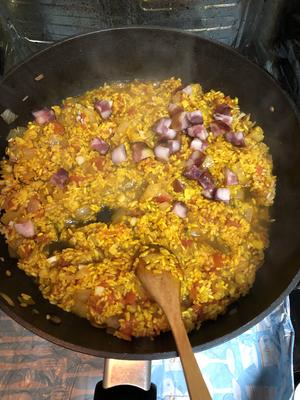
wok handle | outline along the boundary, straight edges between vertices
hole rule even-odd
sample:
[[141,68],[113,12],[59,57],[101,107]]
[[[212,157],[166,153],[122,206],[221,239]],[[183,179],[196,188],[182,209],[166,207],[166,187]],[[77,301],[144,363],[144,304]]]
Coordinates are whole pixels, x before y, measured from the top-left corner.
[[94,400],[118,400],[122,397],[122,400],[156,400],[156,389],[155,385],[151,384],[151,361],[145,360],[127,360],[105,359],[103,381],[98,383],[95,390]]
[[146,391],[140,388],[133,386],[126,385],[122,385],[114,387],[107,389],[103,388],[103,380],[96,385],[94,396],[94,400],[121,400],[119,399],[126,400],[156,400],[157,397],[156,392],[157,394],[156,386],[153,384],[150,385],[150,389]]

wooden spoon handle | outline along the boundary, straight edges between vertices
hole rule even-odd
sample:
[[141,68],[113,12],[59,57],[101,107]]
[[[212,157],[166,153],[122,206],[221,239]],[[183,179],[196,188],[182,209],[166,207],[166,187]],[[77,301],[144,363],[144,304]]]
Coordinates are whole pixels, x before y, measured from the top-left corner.
[[176,342],[178,351],[180,356],[187,385],[189,393],[191,400],[212,400],[196,360],[191,346],[183,323],[181,318],[176,318],[176,323],[173,323],[173,321],[169,321],[172,327],[172,331]]

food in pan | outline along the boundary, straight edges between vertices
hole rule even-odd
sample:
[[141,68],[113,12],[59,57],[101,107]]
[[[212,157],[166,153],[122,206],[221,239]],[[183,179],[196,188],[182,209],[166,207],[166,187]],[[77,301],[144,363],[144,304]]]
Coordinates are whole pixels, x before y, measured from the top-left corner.
[[[13,131],[8,141],[7,158],[1,162],[2,170],[0,205],[3,210],[1,229],[6,238],[10,251],[18,257],[18,266],[36,280],[44,297],[65,310],[89,319],[95,326],[104,327],[119,338],[129,339],[133,336],[154,336],[169,329],[164,313],[147,295],[135,274],[135,257],[143,246],[157,244],[162,250],[161,264],[154,266],[159,270],[169,269],[181,282],[182,317],[188,330],[198,328],[202,321],[215,318],[224,312],[229,304],[247,293],[254,281],[257,268],[261,265],[268,242],[269,210],[275,196],[275,178],[272,174],[272,160],[261,128],[239,109],[238,101],[214,90],[204,92],[199,84],[182,85],[179,79],[172,78],[158,82],[112,83],[63,101],[62,105],[33,112],[34,120],[24,129]],[[170,263],[163,255],[164,247],[173,253],[179,264]]]

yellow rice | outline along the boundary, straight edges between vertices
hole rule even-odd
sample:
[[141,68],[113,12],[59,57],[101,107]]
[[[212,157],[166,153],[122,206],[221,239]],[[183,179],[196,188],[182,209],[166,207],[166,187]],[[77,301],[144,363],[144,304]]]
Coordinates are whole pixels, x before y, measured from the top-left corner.
[[[90,320],[93,324],[104,327],[120,338],[129,339],[133,336],[154,336],[170,328],[160,307],[149,299],[135,275],[133,263],[136,254],[142,246],[154,243],[169,249],[177,258],[180,264],[180,273],[161,258],[160,269],[170,268],[172,273],[181,280],[181,299],[183,320],[188,330],[199,327],[203,320],[216,318],[231,303],[248,292],[254,281],[256,271],[263,261],[263,253],[268,243],[268,210],[274,199],[275,178],[272,174],[272,162],[268,148],[263,142],[263,130],[251,121],[249,115],[241,114],[237,99],[232,99],[217,91],[202,92],[200,84],[192,84],[193,94],[182,94],[181,104],[186,111],[201,110],[207,130],[213,117],[213,104],[226,102],[232,107],[233,129],[244,133],[247,147],[237,148],[220,137],[209,135],[206,161],[217,185],[224,188],[224,167],[228,167],[238,175],[239,185],[230,186],[231,199],[229,204],[205,199],[198,183],[183,176],[185,165],[191,153],[188,135],[181,134],[182,150],[171,156],[168,162],[157,161],[154,156],[134,164],[132,159],[131,142],[142,141],[154,148],[156,137],[151,127],[160,118],[168,116],[168,108],[173,91],[181,85],[180,79],[172,78],[161,82],[139,82],[109,84],[87,92],[78,97],[65,99],[61,106],[53,106],[57,120],[64,128],[64,133],[57,133],[57,126],[52,122],[42,125],[30,121],[23,136],[10,139],[7,149],[8,159],[1,162],[2,172],[0,207],[5,209],[1,229],[11,250],[16,252],[19,258],[19,267],[38,281],[39,287],[45,298],[67,311],[72,311]],[[124,143],[128,159],[119,165],[112,164],[110,151],[103,157],[90,148],[90,142],[95,137],[101,137],[113,148]],[[104,121],[94,108],[94,98],[113,100],[113,111],[111,117]],[[69,171],[70,181],[64,190],[50,184],[50,178],[60,167]],[[25,238],[16,232],[14,224],[29,220],[33,222],[36,234],[33,238]],[[112,223],[93,222],[93,217],[104,206],[117,210]],[[172,210],[173,201],[182,201],[188,209],[187,218],[179,218]],[[49,255],[49,244],[58,241],[68,242],[71,246]],[[174,192],[173,183],[176,178],[186,186],[182,193]],[[155,200],[155,195],[169,194],[171,200],[160,203]],[[27,209],[32,198],[38,200],[39,208],[33,211]],[[67,223],[79,217],[89,223],[76,226]],[[84,124],[78,120],[78,115],[84,116]]]

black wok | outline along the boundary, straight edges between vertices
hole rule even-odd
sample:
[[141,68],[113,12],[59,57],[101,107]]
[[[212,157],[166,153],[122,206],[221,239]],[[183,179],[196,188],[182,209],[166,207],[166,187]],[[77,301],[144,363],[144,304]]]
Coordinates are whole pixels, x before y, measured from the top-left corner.
[[[58,103],[67,96],[73,96],[106,82],[119,80],[146,79],[160,79],[172,76],[180,77],[186,82],[200,82],[206,90],[211,88],[223,90],[228,95],[238,97],[242,109],[261,125],[266,134],[266,140],[273,156],[275,173],[278,177],[276,200],[272,216],[276,221],[270,228],[270,246],[266,252],[264,264],[258,273],[255,284],[249,294],[234,304],[224,316],[220,316],[216,321],[204,323],[200,330],[190,333],[190,340],[196,352],[225,341],[243,332],[267,315],[289,292],[299,280],[300,247],[300,119],[293,104],[271,77],[261,69],[241,56],[230,48],[193,35],[174,30],[146,28],[123,28],[96,32],[69,39],[53,46],[29,59],[10,72],[0,84],[0,113],[8,108],[20,116],[15,123],[8,126],[1,120],[0,124],[2,156],[6,145],[6,136],[12,127],[24,124],[31,118],[31,110]],[[176,356],[175,345],[171,334],[163,334],[153,340],[141,339],[125,342],[91,326],[87,321],[57,308],[42,298],[35,283],[21,271],[16,268],[16,261],[9,257],[4,239],[0,238],[1,255],[6,260],[0,263],[0,291],[10,296],[15,302],[15,307],[11,307],[1,300],[0,305],[5,312],[26,328],[48,340],[73,350],[97,356],[126,359],[155,359]],[[31,309],[18,306],[17,295],[22,292],[30,294],[35,301],[39,314],[33,314]],[[55,325],[45,318],[46,314],[55,314],[62,319],[61,325]],[[11,278],[4,275],[7,268],[12,270]],[[37,81],[33,77],[44,74],[44,79]],[[21,100],[29,96],[25,102]]]

